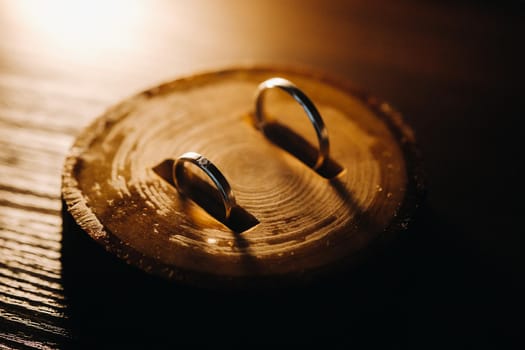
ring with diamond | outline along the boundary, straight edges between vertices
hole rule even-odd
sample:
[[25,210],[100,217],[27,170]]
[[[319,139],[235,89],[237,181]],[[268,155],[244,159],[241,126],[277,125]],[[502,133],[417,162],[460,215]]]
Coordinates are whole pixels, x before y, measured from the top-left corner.
[[186,152],[177,158],[173,166],[172,174],[174,182],[178,191],[183,195],[185,195],[184,189],[182,185],[182,178],[184,170],[184,163],[188,162],[195,165],[205,172],[215,185],[221,197],[224,208],[225,219],[227,220],[230,216],[232,208],[236,206],[236,201],[230,185],[224,176],[214,164],[206,158],[200,154],[195,152]]

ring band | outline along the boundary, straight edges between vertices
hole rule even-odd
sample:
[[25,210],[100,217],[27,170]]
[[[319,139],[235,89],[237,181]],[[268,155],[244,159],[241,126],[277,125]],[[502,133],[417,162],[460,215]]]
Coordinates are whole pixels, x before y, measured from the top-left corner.
[[322,118],[312,101],[297,87],[291,82],[285,79],[276,77],[267,80],[261,83],[258,87],[256,98],[255,119],[256,127],[263,132],[266,124],[263,105],[264,105],[264,94],[268,89],[275,88],[279,88],[292,96],[303,108],[314,127],[318,139],[319,149],[317,159],[313,169],[316,170],[321,167],[329,156],[329,144],[328,133]]
[[230,216],[232,208],[236,206],[236,203],[234,195],[228,182],[224,176],[213,163],[199,153],[193,152],[187,152],[177,158],[174,164],[172,172],[173,180],[179,192],[184,195],[185,194],[181,182],[184,169],[184,163],[187,162],[194,164],[206,173],[216,186],[221,197],[225,212],[225,219],[227,220]]

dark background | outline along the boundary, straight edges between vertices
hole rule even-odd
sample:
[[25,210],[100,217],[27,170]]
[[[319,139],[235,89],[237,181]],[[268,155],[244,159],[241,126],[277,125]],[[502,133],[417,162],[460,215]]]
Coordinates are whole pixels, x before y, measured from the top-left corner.
[[[466,347],[516,345],[524,329],[523,289],[522,166],[523,69],[524,7],[522,2],[428,1],[397,1],[273,1],[111,2],[95,1],[84,4],[65,2],[0,1],[0,344],[8,348],[90,344],[207,342],[252,344],[311,341],[356,343],[397,347]],[[167,80],[200,71],[250,63],[306,65],[347,80],[392,104],[413,128],[424,157],[429,193],[416,223],[407,234],[377,258],[339,278],[330,279],[305,289],[237,295],[170,286],[120,265],[91,245],[61,213],[60,174],[63,159],[76,134],[105,108],[134,93]]]

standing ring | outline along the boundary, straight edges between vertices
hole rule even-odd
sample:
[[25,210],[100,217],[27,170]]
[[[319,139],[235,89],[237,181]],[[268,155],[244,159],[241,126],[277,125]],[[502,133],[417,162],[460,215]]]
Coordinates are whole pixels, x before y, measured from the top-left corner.
[[262,82],[258,87],[256,98],[255,118],[255,122],[258,129],[264,132],[266,124],[263,105],[264,103],[264,94],[268,89],[275,88],[279,88],[292,96],[303,108],[314,127],[318,139],[319,149],[317,159],[313,168],[315,170],[319,169],[329,157],[329,144],[328,133],[322,118],[312,101],[296,86],[288,80],[281,78],[275,77]]
[[187,162],[194,164],[206,173],[213,182],[217,188],[223,203],[225,214],[225,220],[227,220],[230,216],[232,208],[236,206],[236,201],[230,185],[224,176],[213,163],[199,153],[193,152],[187,152],[177,158],[174,164],[172,172],[173,180],[179,192],[184,195],[184,191],[181,180],[184,170],[184,163]]

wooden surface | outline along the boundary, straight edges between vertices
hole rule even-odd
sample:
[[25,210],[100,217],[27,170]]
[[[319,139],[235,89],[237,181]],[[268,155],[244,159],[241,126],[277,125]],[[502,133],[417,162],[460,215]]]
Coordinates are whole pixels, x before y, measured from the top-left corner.
[[[212,2],[90,2],[80,5],[65,1],[0,1],[0,347],[5,348],[60,348],[72,342],[103,345],[107,338],[125,344],[141,338],[149,342],[278,342],[278,335],[291,342],[312,340],[360,342],[405,347],[441,343],[449,345],[495,344],[510,343],[522,330],[522,309],[523,244],[521,219],[523,138],[517,124],[523,113],[521,90],[524,58],[519,49],[523,40],[523,5],[513,2],[495,3],[414,1],[390,2],[240,1]],[[430,186],[428,203],[410,238],[398,249],[392,249],[376,262],[356,272],[338,288],[303,290],[290,295],[239,299],[196,291],[175,291],[182,302],[167,308],[154,302],[171,300],[164,288],[152,290],[155,281],[116,284],[117,278],[91,263],[92,255],[84,256],[82,250],[67,249],[67,233],[72,229],[61,216],[60,171],[67,151],[77,133],[105,109],[132,94],[164,81],[200,70],[252,62],[306,64],[341,77],[392,103],[414,127],[425,157]],[[263,322],[264,316],[273,316],[274,323]],[[229,317],[237,317],[234,328]],[[79,258],[75,266],[69,258]]]
[[[334,265],[364,254],[372,243],[381,239],[390,240],[407,227],[423,197],[420,160],[415,151],[413,133],[386,103],[371,104],[367,98],[308,71],[250,67],[226,70],[187,77],[152,89],[124,101],[98,119],[79,135],[65,163],[62,192],[69,211],[92,238],[124,260],[149,272],[184,282],[213,286],[221,282],[227,287],[298,282]],[[329,180],[310,168],[316,161],[315,154],[304,162],[273,143],[254,126],[254,92],[260,83],[276,76],[291,80],[312,97],[328,128],[332,161],[338,161],[341,171],[339,175]],[[181,197],[172,184],[173,178],[163,179],[154,170],[159,164],[191,150],[206,155],[227,177],[239,206],[256,218],[257,224],[244,232],[233,232],[221,215],[210,211],[215,190],[211,189],[199,205]],[[280,143],[290,142],[291,135],[304,135],[309,147],[316,144],[313,128],[300,105],[287,94],[274,92],[266,102],[274,130],[280,124]],[[229,226],[236,224],[233,216]]]

